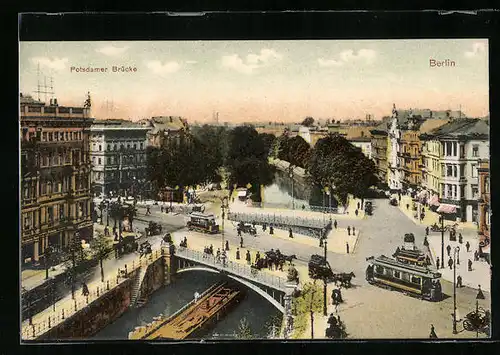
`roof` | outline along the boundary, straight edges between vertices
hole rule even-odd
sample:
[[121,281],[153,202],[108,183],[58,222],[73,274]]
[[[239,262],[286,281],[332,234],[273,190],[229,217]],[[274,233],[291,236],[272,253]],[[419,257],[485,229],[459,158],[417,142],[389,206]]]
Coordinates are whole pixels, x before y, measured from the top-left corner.
[[91,127],[91,130],[114,129],[141,129],[146,130],[147,128],[135,122],[122,119],[111,119],[99,120],[99,119],[94,121]]
[[425,267],[421,267],[416,265],[401,263],[396,260],[389,258],[384,255],[374,258],[372,257],[367,259],[376,265],[389,266],[394,269],[406,272],[410,271],[414,274],[426,277],[431,277],[436,278],[441,277],[441,274],[433,271]]
[[358,137],[348,138],[347,140],[351,142],[371,142],[371,138],[368,136],[364,136],[366,137]]
[[150,121],[152,126],[154,127],[153,132],[157,132],[160,130],[168,131],[166,130],[175,131],[180,130],[186,128],[187,124],[187,120],[186,120],[179,116],[156,116],[152,117]]
[[448,137],[452,138],[456,138],[460,136],[468,136],[472,137],[485,138],[489,137],[489,132],[490,128],[487,123],[480,119],[463,118],[461,119],[456,119],[446,124],[432,130],[426,135],[431,138],[444,138]]
[[422,133],[426,133],[443,125],[448,123],[448,119],[429,119],[427,120],[426,120],[420,125],[419,130]]
[[377,132],[381,133],[383,132],[387,133],[389,129],[390,125],[390,120],[388,120],[382,122],[376,126],[371,130],[369,131],[373,134],[376,134]]
[[20,103],[23,104],[32,104],[41,105],[45,105],[45,103],[34,99],[33,98],[31,95],[23,95],[21,92],[20,94]]

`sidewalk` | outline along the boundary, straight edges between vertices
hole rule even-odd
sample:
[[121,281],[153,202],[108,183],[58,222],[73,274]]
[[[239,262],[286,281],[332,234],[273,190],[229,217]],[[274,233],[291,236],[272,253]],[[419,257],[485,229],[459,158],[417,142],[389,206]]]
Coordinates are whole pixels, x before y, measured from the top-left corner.
[[[453,269],[450,270],[448,263],[449,258],[446,248],[450,244],[451,250],[450,256],[453,258],[453,253],[456,246],[460,248],[458,255],[460,264],[457,264],[456,275],[461,275],[463,286],[467,286],[474,289],[478,289],[478,285],[481,285],[481,289],[489,292],[491,284],[491,269],[489,264],[484,261],[474,261],[474,251],[478,250],[479,244],[478,238],[470,237],[463,237],[463,244],[459,244],[458,241],[449,241],[449,236],[445,233],[444,244],[444,258],[445,256],[444,264],[445,268],[437,270],[442,274],[443,279],[453,282]],[[441,234],[431,234],[428,238],[432,262],[434,265],[437,257],[441,258]],[[472,260],[472,271],[468,271],[468,259]],[[465,245],[468,240],[470,244],[470,249],[467,253]]]
[[[425,217],[422,221],[415,218],[415,214],[418,212],[412,208],[414,202],[411,196],[405,195],[401,195],[401,201],[398,206],[403,213],[417,225],[430,226],[436,223],[436,224],[440,225],[439,218],[440,214],[432,211],[428,208],[419,203],[415,203],[420,208],[424,207],[424,213]],[[458,230],[471,231],[477,231],[477,225],[472,222],[459,222],[447,220],[445,218],[444,225],[451,225],[458,224]],[[397,195],[394,195],[390,198],[394,197],[398,199]],[[406,207],[407,203],[409,206],[408,210]]]

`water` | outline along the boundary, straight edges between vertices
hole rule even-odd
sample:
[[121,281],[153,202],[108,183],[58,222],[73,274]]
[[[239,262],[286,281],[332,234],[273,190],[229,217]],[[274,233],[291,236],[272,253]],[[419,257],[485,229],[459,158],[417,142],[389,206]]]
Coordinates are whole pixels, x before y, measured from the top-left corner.
[[[161,313],[165,316],[169,316],[192,300],[196,291],[201,293],[212,285],[224,279],[222,275],[201,271],[192,271],[178,274],[175,282],[162,288],[154,293],[144,307],[138,309],[130,308],[121,317],[94,336],[94,339],[109,340],[117,340],[128,339],[128,333],[136,327],[150,322]],[[241,321],[244,317],[252,335],[259,338],[265,338],[269,334],[267,325],[274,321],[280,326],[282,314],[266,300],[252,290],[246,289],[246,294],[243,300],[231,310],[226,316],[207,331],[203,338],[228,339],[235,339],[235,334],[238,330]]]
[[[306,181],[302,181],[296,178],[292,184],[292,179],[284,172],[278,170],[275,175],[274,183],[263,188],[262,196],[264,207],[285,208],[293,209],[293,205],[297,209],[301,209],[303,205],[305,209],[309,209],[313,206],[317,206],[326,207],[330,206],[330,201],[328,195],[323,194],[320,187]],[[337,207],[337,202],[332,196],[331,203],[331,207]],[[293,185],[293,195],[292,192],[292,187]]]

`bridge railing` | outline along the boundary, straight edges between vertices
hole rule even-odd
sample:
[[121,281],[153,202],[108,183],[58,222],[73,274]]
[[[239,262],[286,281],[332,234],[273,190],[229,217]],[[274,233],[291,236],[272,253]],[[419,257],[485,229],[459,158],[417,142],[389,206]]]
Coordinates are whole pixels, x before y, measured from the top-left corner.
[[[83,295],[83,287],[75,288],[75,299],[73,300],[71,294],[65,297],[41,312],[32,316],[33,321],[30,326],[29,319],[23,321],[21,328],[21,335],[23,340],[31,340],[35,339],[80,311],[91,303],[101,297],[128,278],[129,274],[140,267],[146,267],[161,256],[160,250],[156,250],[144,258],[138,258],[127,265],[126,274],[113,273],[113,276],[107,277],[104,282],[97,282],[88,286],[89,293],[87,297]],[[121,270],[126,271],[123,267]]]
[[284,290],[286,287],[286,279],[282,277],[270,274],[264,271],[261,271],[251,267],[251,266],[229,260],[223,266],[222,261],[219,262],[214,256],[198,251],[180,247],[176,249],[176,255],[180,257],[213,267],[219,270],[234,274],[234,275],[243,277],[250,281],[256,282],[269,287],[275,288],[279,290]]

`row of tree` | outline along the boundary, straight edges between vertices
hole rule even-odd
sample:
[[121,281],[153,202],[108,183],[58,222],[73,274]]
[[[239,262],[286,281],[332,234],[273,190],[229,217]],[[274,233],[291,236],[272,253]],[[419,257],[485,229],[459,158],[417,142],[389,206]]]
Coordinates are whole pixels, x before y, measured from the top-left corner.
[[[230,186],[245,186],[250,183],[254,191],[253,197],[260,197],[259,189],[261,184],[266,185],[272,183],[274,172],[273,167],[268,164],[268,158],[275,136],[268,134],[259,134],[252,126],[240,126],[230,129],[225,127],[205,125],[200,127],[196,127],[190,132],[186,132],[170,142],[159,148],[155,147],[149,147],[147,152],[148,166],[148,176],[158,191],[167,187],[178,186],[182,190],[188,187],[202,184],[222,182],[223,177],[228,180],[224,182]],[[221,169],[227,173],[221,173]]]
[[376,169],[375,163],[363,154],[361,150],[339,134],[331,134],[317,141],[313,149],[301,136],[290,137],[286,133],[276,139],[273,152],[274,157],[287,161],[292,165],[304,168],[309,174],[311,181],[322,188],[328,187],[340,202],[345,203],[349,194],[359,197],[364,197],[369,188],[377,184]]

